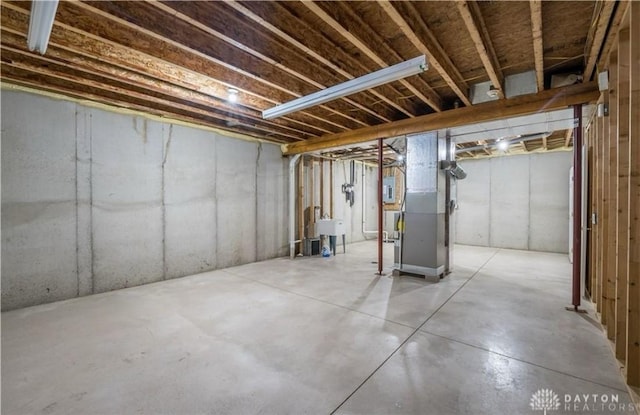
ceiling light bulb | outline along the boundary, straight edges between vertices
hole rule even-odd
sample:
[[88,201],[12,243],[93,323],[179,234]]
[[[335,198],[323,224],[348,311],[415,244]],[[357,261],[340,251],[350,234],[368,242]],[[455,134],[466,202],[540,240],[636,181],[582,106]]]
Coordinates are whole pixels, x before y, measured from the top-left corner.
[[402,155],[398,155],[397,160],[398,162],[402,162],[404,160],[404,156]]
[[233,88],[229,88],[228,91],[228,101],[232,103],[233,103],[237,102],[238,96],[238,90]]
[[509,142],[506,140],[502,140],[497,143],[498,150],[506,151],[507,150],[509,146]]

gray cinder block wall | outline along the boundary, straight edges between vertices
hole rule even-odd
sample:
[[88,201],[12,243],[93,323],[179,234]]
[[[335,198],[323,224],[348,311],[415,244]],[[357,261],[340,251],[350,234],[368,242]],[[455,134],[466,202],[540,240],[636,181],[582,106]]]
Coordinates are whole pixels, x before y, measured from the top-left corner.
[[230,138],[218,133],[85,106],[19,91],[2,90],[2,309],[6,310],[133,286],[288,254],[287,223],[288,161],[282,157],[279,146]]
[[460,164],[467,173],[467,178],[458,182],[457,197],[459,207],[456,211],[456,243],[483,246],[565,253],[569,250],[569,174],[572,163],[572,152],[553,152],[461,161]]

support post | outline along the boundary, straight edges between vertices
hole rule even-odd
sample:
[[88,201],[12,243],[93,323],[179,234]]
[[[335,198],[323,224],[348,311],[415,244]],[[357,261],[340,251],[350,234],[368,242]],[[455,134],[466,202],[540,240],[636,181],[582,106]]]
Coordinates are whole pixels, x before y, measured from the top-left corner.
[[382,276],[383,262],[383,141],[381,137],[378,140],[378,274]]
[[581,247],[582,207],[582,104],[574,105],[574,142],[573,146],[574,164],[574,190],[573,194],[574,198],[573,203],[574,212],[573,219],[573,278],[572,303],[576,312],[581,303],[580,300],[581,283],[580,279],[581,273]]

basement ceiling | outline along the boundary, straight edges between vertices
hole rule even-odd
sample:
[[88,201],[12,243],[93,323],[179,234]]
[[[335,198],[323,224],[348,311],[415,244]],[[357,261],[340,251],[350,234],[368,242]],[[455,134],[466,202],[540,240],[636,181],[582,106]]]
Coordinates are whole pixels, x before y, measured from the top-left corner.
[[[605,33],[619,15],[616,2],[587,1],[519,2],[515,1],[407,2],[337,1],[333,2],[269,1],[60,1],[46,55],[29,52],[26,46],[30,1],[1,1],[1,73],[3,82],[108,104],[239,133],[280,144],[292,143],[473,105],[469,93],[471,85],[491,81],[503,100],[505,77],[534,70],[539,90],[549,89],[552,74],[571,73],[584,75],[586,81],[593,79],[599,57],[606,53]],[[263,120],[260,112],[274,106],[423,54],[429,59],[429,69],[421,74],[272,120]],[[237,103],[228,102],[228,88],[239,90]],[[561,139],[563,146],[571,145],[565,131],[554,134]]]

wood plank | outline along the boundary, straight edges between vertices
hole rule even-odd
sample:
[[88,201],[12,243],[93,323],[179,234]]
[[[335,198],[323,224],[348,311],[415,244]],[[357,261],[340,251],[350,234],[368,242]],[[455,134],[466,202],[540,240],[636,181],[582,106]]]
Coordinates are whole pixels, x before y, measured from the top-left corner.
[[[347,71],[335,64],[320,53],[302,43],[261,17],[254,13],[246,7],[234,0],[225,2],[225,4],[235,9],[245,17],[250,19],[265,29],[278,36],[291,45],[305,53],[307,55],[312,57],[336,73],[340,74],[348,80],[355,78],[353,74]],[[389,98],[386,95],[375,90],[369,90],[370,93],[390,106],[410,117],[416,116],[410,109],[403,106]]]
[[[420,17],[420,15],[413,5],[409,2],[393,4],[386,0],[382,0],[378,3],[400,30],[414,46],[418,51],[428,57],[429,66],[434,68],[451,88],[464,104],[468,106],[472,105],[467,93],[469,88],[466,82],[460,73],[437,40],[435,36]],[[408,12],[403,15],[395,7],[406,7]],[[413,28],[405,18],[412,18]]]
[[640,118],[637,114],[640,114],[640,2],[632,1],[630,7],[630,37],[631,41],[630,62],[630,104],[631,112],[629,132],[630,150],[630,223],[629,254],[629,280],[627,301],[628,305],[627,336],[627,381],[629,385],[640,388]]
[[532,34],[536,79],[538,91],[544,90],[544,59],[543,46],[542,23],[542,4],[541,0],[530,0],[531,21],[532,25]]
[[[602,256],[601,269],[603,294],[602,299],[601,318],[602,324],[606,326],[609,320],[610,301],[614,300],[610,297],[611,293],[609,285],[610,277],[608,274],[608,267],[610,259],[610,254],[611,246],[609,238],[609,228],[610,224],[609,217],[609,207],[610,203],[609,196],[609,148],[608,131],[609,123],[607,118],[603,117],[601,124],[601,131],[602,163],[601,174],[600,178],[601,182],[601,198],[602,202],[601,207],[601,225]],[[605,102],[608,102],[608,93],[606,90],[603,94],[605,97]]]
[[[225,12],[224,8],[216,4],[215,13],[204,13],[210,10],[202,11],[207,19],[207,25],[181,11],[182,10],[197,14],[199,10],[193,10],[199,6],[210,7],[206,2],[195,2],[191,3],[179,2],[164,3],[155,1],[147,3],[154,7],[196,28],[225,42],[230,45],[259,59],[264,62],[312,85],[320,90],[339,83],[345,80],[336,78],[335,71],[327,71],[324,67],[311,64],[305,56],[295,55],[291,52],[296,50],[266,39],[257,39],[259,45],[261,40],[268,47],[262,46],[261,50],[248,44],[249,40],[255,42],[259,34],[250,32],[241,26],[242,22]],[[352,97],[346,97],[340,98],[345,102],[385,122],[392,121],[387,111],[382,111],[381,105],[377,107],[380,111],[375,111],[357,100],[355,95]],[[233,38],[232,38],[211,27],[217,18],[220,25],[232,25],[237,27]],[[326,83],[317,82],[318,78],[323,78]],[[357,122],[362,122],[360,119],[352,118]],[[288,62],[287,66],[280,62]]]
[[479,56],[493,86],[497,89],[499,98],[505,99],[504,88],[504,76],[479,7],[475,0],[456,1],[455,3],[473,41]]
[[611,340],[615,339],[616,323],[616,293],[617,271],[617,253],[616,249],[617,245],[616,239],[617,227],[617,181],[618,177],[617,164],[617,90],[617,53],[613,53],[611,57],[608,68],[609,74],[609,83],[610,87],[609,96],[608,134],[605,138],[609,156],[608,161],[608,171],[607,183],[608,193],[607,197],[608,203],[608,221],[607,238],[609,247],[608,256],[606,267],[608,298],[607,324],[607,337]]
[[618,42],[619,30],[623,23],[628,12],[630,0],[618,0],[612,16],[608,31],[609,35],[605,38],[597,65],[597,67],[606,67],[606,62],[609,61],[611,53],[616,47]]
[[[98,26],[98,22],[82,23],[80,19],[74,27],[62,23],[57,15],[49,44],[85,57],[105,62],[119,68],[124,68],[157,79],[164,79],[171,83],[222,99],[226,99],[227,89],[230,85],[239,90],[239,99],[243,105],[260,110],[276,105],[279,101],[266,97],[272,93],[278,99],[280,91],[272,91],[262,84],[256,83],[252,79],[236,78],[237,82],[232,85],[221,82],[230,75],[226,69],[214,65],[196,56],[183,57],[166,45],[162,49],[162,58],[139,51],[130,46],[124,46],[113,40],[103,38],[86,31],[76,26],[93,25]],[[9,31],[26,37],[29,24],[28,10],[9,2],[2,2],[1,24],[3,32]],[[298,123],[312,125],[328,133],[347,129],[342,125],[308,112],[301,112],[286,118]],[[282,95],[283,100],[291,96]]]
[[234,112],[256,124],[266,126],[272,126],[274,131],[281,129],[287,132],[292,139],[299,140],[316,135],[290,127],[288,123],[280,122],[270,123],[263,120],[259,112],[245,107],[228,104],[226,100],[219,100],[207,95],[165,82],[161,80],[156,80],[146,76],[112,66],[96,60],[81,59],[79,64],[71,63],[75,56],[50,44],[45,56],[19,49],[8,45],[17,45],[18,38],[12,34],[3,32],[2,49],[4,56],[8,59],[20,61],[25,60],[32,62],[37,61],[46,62],[70,69],[76,73],[86,73],[89,77],[97,75],[115,82],[124,83],[138,90],[147,91],[152,94],[161,94],[165,96],[174,98],[180,101],[188,101],[212,109],[213,114],[218,113],[222,115],[217,118],[229,123],[235,118],[225,115]]
[[595,166],[594,143],[594,131],[593,118],[588,122],[587,133],[587,138],[588,152],[587,150],[588,164],[587,174],[588,204],[587,229],[588,235],[587,245],[588,257],[588,265],[589,293],[591,301],[595,304],[597,296],[597,289],[595,269],[596,267],[596,246],[595,227],[592,221],[593,216],[596,210],[595,205],[595,195],[594,174]]
[[599,13],[594,18],[592,25],[593,34],[590,34],[593,40],[587,47],[585,51],[586,61],[583,77],[584,81],[587,82],[591,80],[596,68],[596,63],[602,47],[609,24],[616,2],[612,1],[602,1],[597,4],[601,9]]
[[[382,68],[390,66],[361,40],[346,29],[336,20],[332,17],[319,6],[311,1],[306,1],[301,3],[314,13],[332,28],[359,49],[370,59]],[[437,112],[441,111],[442,104],[439,96],[433,91],[427,96],[406,80],[400,80],[399,82],[415,95],[421,99]],[[401,58],[395,52],[396,59]]]
[[602,311],[604,302],[605,292],[603,284],[604,279],[602,270],[603,252],[603,237],[604,233],[603,222],[603,143],[603,118],[599,116],[596,120],[595,142],[597,158],[597,166],[596,171],[597,175],[595,178],[597,190],[596,194],[597,196],[597,226],[597,251],[596,268],[598,289],[597,308],[597,312],[600,313],[600,321],[603,321]]
[[493,101],[475,105],[471,107],[465,107],[394,122],[373,127],[369,127],[321,137],[309,139],[303,142],[286,145],[283,151],[285,155],[297,154],[342,146],[368,142],[379,138],[385,138],[425,131],[431,131],[485,121],[500,119],[563,108],[576,104],[585,103],[595,101],[598,97],[597,83],[591,82],[547,90],[534,94],[520,96],[504,100]]
[[[198,31],[193,31],[188,23],[174,18],[169,26],[164,15],[154,11],[151,4],[147,2],[92,2],[91,4],[82,2],[64,2],[59,5],[56,19],[65,11],[74,11],[73,7],[81,8],[79,15],[84,17],[89,16],[94,20],[110,22],[113,31],[117,28],[128,37],[137,37],[145,35],[155,40],[179,49],[182,57],[189,55],[199,56],[227,69],[233,73],[229,81],[232,85],[236,82],[232,79],[242,76],[251,78],[256,82],[265,84],[296,98],[318,91],[313,86],[287,72],[282,65],[275,66],[271,65],[237,45],[233,46],[221,40]],[[352,106],[340,100],[316,106],[312,111],[322,109],[331,114],[349,128],[371,124],[371,120],[364,117],[364,114],[352,111]],[[148,50],[149,46],[142,45],[143,50]],[[290,97],[280,102],[290,101]]]
[[626,352],[627,294],[629,250],[629,149],[629,123],[630,119],[629,96],[629,71],[630,45],[629,30],[625,29],[619,32],[618,51],[618,83],[615,87],[618,91],[618,109],[617,113],[618,145],[617,161],[618,165],[617,198],[617,273],[616,296],[616,329],[615,352],[617,359],[626,362]]
[[568,149],[569,145],[571,142],[573,134],[573,129],[567,129],[565,135],[564,147]]
[[[125,101],[129,98],[140,103],[148,102],[147,106],[162,106],[168,114],[173,114],[177,110],[181,110],[183,114],[189,114],[192,118],[206,117],[217,120],[220,127],[231,124],[235,126],[243,127],[262,132],[263,138],[276,140],[280,143],[299,139],[299,135],[293,135],[287,132],[277,130],[243,117],[234,117],[200,108],[194,105],[188,105],[175,100],[168,96],[155,96],[147,91],[139,91],[132,88],[128,88],[118,82],[111,82],[107,79],[90,73],[74,73],[68,70],[64,71],[55,63],[38,64],[23,57],[22,59],[13,61],[4,65],[37,74],[55,78],[79,86],[79,91],[87,87],[119,95]],[[2,56],[12,56],[8,51],[4,50]]]

